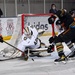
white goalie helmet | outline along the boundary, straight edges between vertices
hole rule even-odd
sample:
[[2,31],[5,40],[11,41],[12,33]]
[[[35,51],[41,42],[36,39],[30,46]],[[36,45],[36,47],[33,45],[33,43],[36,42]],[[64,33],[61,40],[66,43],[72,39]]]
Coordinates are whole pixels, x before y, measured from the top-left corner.
[[27,38],[30,38],[31,36],[31,29],[29,27],[25,27],[24,29],[24,33]]

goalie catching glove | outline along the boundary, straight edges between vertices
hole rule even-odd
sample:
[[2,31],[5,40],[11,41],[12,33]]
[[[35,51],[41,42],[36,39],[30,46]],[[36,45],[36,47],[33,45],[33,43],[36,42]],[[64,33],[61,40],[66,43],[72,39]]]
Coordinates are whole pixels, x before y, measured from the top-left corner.
[[3,43],[3,38],[1,34],[0,37],[0,42]]
[[50,53],[54,52],[54,45],[52,44],[51,46],[50,44],[47,50],[48,53]]

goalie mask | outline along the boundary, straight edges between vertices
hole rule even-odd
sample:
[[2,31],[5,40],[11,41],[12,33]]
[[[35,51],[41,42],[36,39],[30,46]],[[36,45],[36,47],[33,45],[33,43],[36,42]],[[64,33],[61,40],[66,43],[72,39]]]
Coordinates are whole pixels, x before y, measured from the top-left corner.
[[32,31],[28,28],[30,27],[25,27],[24,29],[24,33],[27,38],[30,38],[32,34]]

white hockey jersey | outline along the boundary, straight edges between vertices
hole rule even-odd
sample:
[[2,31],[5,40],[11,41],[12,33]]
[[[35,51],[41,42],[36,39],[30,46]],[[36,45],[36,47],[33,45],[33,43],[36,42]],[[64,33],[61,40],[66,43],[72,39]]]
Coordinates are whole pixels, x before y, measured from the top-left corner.
[[40,46],[40,42],[37,38],[38,36],[38,32],[35,27],[33,28],[29,27],[29,28],[32,32],[30,39],[29,37],[28,39],[24,33],[22,36],[22,40],[20,44],[18,44],[18,49],[23,50],[21,51],[25,51],[26,46],[27,47],[32,48],[38,48]]

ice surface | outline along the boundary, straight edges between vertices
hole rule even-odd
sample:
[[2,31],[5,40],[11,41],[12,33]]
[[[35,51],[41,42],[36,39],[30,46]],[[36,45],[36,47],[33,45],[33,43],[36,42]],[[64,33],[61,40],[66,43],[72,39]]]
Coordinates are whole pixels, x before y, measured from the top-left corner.
[[[67,63],[68,64],[60,64],[62,63],[58,64],[55,65],[53,61],[54,61],[55,58],[58,58],[57,51],[54,52],[50,55],[52,56],[44,57],[32,57],[34,60],[33,62],[31,59],[31,56],[28,61],[21,60],[20,58],[6,61],[0,61],[0,75],[75,75],[75,60]],[[40,37],[40,38],[45,44],[46,42],[46,45],[50,44],[48,42],[48,38],[50,37]],[[64,50],[65,54],[68,54],[70,51],[64,43],[63,42],[64,46]],[[3,49],[6,45],[7,44],[1,43],[0,44],[0,49]]]

